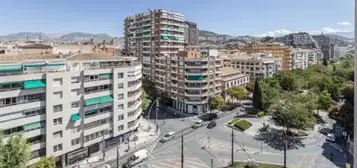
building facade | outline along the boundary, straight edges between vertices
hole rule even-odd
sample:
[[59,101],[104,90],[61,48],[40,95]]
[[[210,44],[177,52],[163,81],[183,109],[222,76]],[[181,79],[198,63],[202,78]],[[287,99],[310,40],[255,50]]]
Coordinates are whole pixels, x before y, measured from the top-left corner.
[[241,53],[238,55],[234,55],[223,59],[223,66],[226,67],[231,67],[236,69],[239,70],[242,74],[246,74],[250,76],[250,80],[254,81],[255,79],[260,78],[271,77],[277,72],[282,70],[282,59],[280,58],[271,56],[271,54],[259,53],[249,54],[245,53]]
[[42,157],[55,156],[57,168],[75,164],[78,161],[82,160],[94,153],[128,139],[137,128],[141,119],[141,64],[134,58],[114,57],[110,59],[89,55],[79,55],[65,59],[30,60],[14,62],[0,62],[0,110],[4,112],[0,117],[0,125],[5,135],[21,131],[30,142],[33,157],[31,163],[38,161]]
[[309,66],[309,62],[311,63],[313,62],[308,60],[311,58],[311,55],[309,55],[311,52],[311,50],[294,49],[293,48],[292,55],[292,69],[305,69]]
[[287,35],[285,35],[283,39],[283,43],[286,45],[290,45],[296,47],[307,49],[319,48],[318,44],[313,37],[309,34],[305,32],[300,32],[298,33],[294,33]]
[[[149,10],[149,12],[141,13],[126,18],[124,22],[124,36],[125,40],[124,49],[126,55],[130,55],[138,57],[143,63],[144,69],[144,74],[152,76],[155,76],[155,67],[156,57],[163,56],[175,56],[179,50],[184,50],[184,17],[181,13],[166,10],[162,9],[156,10]],[[145,65],[149,66],[148,70]],[[155,80],[155,77],[150,80]]]
[[246,52],[249,56],[249,54],[258,53],[271,53],[273,57],[282,58],[282,70],[284,71],[288,71],[292,69],[292,47],[285,46],[281,44],[275,44],[277,43],[269,44],[258,44],[253,42],[253,43],[246,45],[239,45],[237,49],[241,52]]
[[185,22],[185,43],[190,46],[195,46],[199,45],[199,29],[197,24],[192,22],[186,21]]
[[222,70],[222,91],[226,90],[231,87],[238,86],[247,86],[247,85],[249,82],[250,81],[249,74],[243,74],[238,71],[238,70],[231,67],[223,67]]
[[322,53],[323,53],[324,57],[323,58],[328,61],[333,61],[331,60],[338,61],[335,55],[335,50],[337,46],[335,44],[332,38],[323,34],[319,35],[312,36],[318,43]]

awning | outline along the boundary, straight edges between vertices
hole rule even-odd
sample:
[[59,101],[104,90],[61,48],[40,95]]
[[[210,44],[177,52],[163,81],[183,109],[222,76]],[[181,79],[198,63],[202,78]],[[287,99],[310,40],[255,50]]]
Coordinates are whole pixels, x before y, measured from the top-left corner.
[[46,87],[46,83],[45,80],[41,79],[42,80],[35,80],[25,81],[24,84],[24,88],[27,89],[41,88]]
[[75,121],[80,120],[80,116],[77,112],[77,114],[72,114],[71,117],[71,121]]
[[46,65],[46,63],[33,63],[29,64],[24,64],[24,67],[38,67]]
[[38,122],[36,122],[24,125],[23,127],[24,131],[32,130],[40,128],[43,126],[44,126],[44,122],[42,121]]
[[100,98],[93,98],[85,100],[85,105],[87,106],[97,104],[100,102]]
[[105,96],[93,98],[85,100],[85,105],[88,106],[96,104],[111,102],[113,101],[113,99],[112,95],[107,95],[109,96]]
[[100,73],[99,78],[104,79],[111,78],[112,77],[112,73],[109,73],[105,74],[101,74]]
[[187,79],[190,80],[203,80],[203,76],[187,76]]
[[45,65],[50,66],[64,66],[66,64],[62,63],[48,63]]
[[163,41],[164,40],[168,40],[169,39],[168,36],[162,36]]
[[19,84],[23,82],[15,81],[13,82],[8,82],[0,83],[0,85],[4,85],[15,84]]
[[5,66],[0,66],[0,72],[15,71],[21,71],[22,70],[22,66],[20,65],[3,65]]
[[97,113],[97,109],[93,109],[91,110],[85,111],[85,116],[90,115],[96,113]]
[[106,96],[100,97],[100,103],[104,103],[111,102],[113,101],[113,97],[110,95],[108,96]]

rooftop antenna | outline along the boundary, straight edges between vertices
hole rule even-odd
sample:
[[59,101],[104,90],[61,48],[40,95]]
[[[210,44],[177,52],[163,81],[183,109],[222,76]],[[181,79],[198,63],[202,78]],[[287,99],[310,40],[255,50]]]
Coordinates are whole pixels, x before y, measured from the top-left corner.
[[41,43],[41,36],[40,34],[39,39],[40,45]]
[[28,35],[26,35],[26,41],[28,41]]

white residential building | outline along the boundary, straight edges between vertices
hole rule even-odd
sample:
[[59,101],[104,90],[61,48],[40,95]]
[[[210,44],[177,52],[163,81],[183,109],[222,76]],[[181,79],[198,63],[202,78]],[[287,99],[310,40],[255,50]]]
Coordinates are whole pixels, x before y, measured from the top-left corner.
[[311,50],[305,50],[297,49],[293,49],[292,52],[292,69],[306,69],[308,67],[309,63],[309,54],[311,54]]
[[[125,140],[137,129],[141,118],[141,65],[135,58],[123,57],[106,57],[89,54],[82,54],[64,59],[51,59],[13,60],[9,62],[1,58],[0,65],[0,112],[0,127],[5,135],[17,132],[23,132],[25,137],[29,139],[33,156],[31,163],[38,161],[42,156],[55,156],[58,168],[74,164],[96,152],[100,152],[103,147],[109,147]],[[105,145],[101,142],[105,141]]]

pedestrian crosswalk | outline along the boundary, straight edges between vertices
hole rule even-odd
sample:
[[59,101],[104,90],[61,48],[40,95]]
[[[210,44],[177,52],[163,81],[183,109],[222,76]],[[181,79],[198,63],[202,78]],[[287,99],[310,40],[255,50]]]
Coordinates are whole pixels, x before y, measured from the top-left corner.
[[221,141],[216,139],[205,136],[203,137],[197,137],[196,139],[201,145],[201,146],[206,148],[206,149],[222,151],[230,151],[231,149],[231,143],[225,142],[226,141]]
[[153,142],[149,144],[145,147],[149,152],[152,152],[155,148],[157,144],[159,141],[159,139],[158,139]]
[[[155,151],[154,157],[155,156],[172,155],[176,155],[180,153],[181,153],[181,146],[172,146],[174,147],[170,147],[169,149],[161,151]],[[188,151],[188,150],[184,145],[184,153],[187,153]]]
[[[163,159],[151,161],[147,164],[147,167],[152,168],[181,168],[181,159],[179,158],[166,158],[168,159]],[[184,161],[184,168],[210,168],[205,163],[198,158],[186,158]]]

